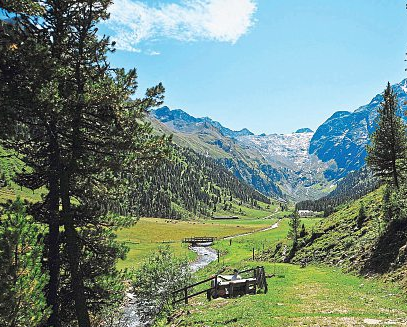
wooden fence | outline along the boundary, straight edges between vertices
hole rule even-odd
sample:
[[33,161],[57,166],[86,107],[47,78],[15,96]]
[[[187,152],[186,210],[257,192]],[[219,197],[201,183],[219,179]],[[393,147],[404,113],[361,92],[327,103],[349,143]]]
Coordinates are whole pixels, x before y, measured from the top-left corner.
[[[268,286],[264,267],[258,265],[258,267],[249,269],[239,272],[239,274],[243,274],[252,272],[253,276],[252,278],[233,281],[228,284],[222,284],[218,282],[222,279],[219,274],[187,286],[175,291],[172,293],[173,299],[173,304],[183,302],[187,305],[190,298],[206,293],[207,295],[207,299],[210,300],[219,296],[224,297],[232,297],[238,294],[240,295],[245,294],[255,294],[257,289],[263,289],[266,294],[268,290]],[[208,282],[210,282],[210,287],[197,292],[193,292],[193,288]]]

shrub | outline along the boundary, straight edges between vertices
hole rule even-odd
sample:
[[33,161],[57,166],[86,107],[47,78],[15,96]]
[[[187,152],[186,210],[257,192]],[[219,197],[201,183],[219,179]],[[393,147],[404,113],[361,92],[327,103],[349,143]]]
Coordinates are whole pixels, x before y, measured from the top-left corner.
[[185,286],[191,282],[191,274],[187,260],[175,257],[168,245],[161,247],[150,255],[134,273],[133,291],[135,299],[139,308],[139,318],[143,321],[152,324],[157,318],[162,317],[167,314],[172,310],[172,292]]
[[46,307],[46,301],[44,293],[44,289],[48,281],[48,277],[42,270],[43,237],[42,239],[43,230],[40,225],[34,223],[32,218],[26,214],[25,210],[21,201],[18,198],[6,211],[4,216],[0,217],[0,326],[21,327],[37,326],[45,322],[49,314],[49,310]]

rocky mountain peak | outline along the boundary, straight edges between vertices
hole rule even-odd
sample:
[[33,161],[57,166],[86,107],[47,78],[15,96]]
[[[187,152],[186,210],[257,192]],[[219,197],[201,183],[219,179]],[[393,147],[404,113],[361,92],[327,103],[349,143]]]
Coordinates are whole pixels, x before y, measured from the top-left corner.
[[[374,132],[376,125],[377,110],[383,100],[382,93],[379,93],[366,105],[360,107],[353,112],[347,111],[337,111],[319,127],[315,133],[310,143],[309,153],[316,154],[319,159],[325,162],[332,160],[336,162],[338,169],[336,177],[345,176],[348,172],[359,169],[365,165],[366,151],[366,146],[370,140],[370,135]],[[402,112],[407,108],[406,104],[407,96],[407,78],[399,83],[391,85],[397,97]],[[386,85],[382,85],[384,90]],[[402,117],[407,120],[407,116]]]
[[172,110],[166,106],[164,106],[151,112],[152,115],[161,122],[169,125],[177,131],[191,133],[196,132],[200,130],[209,126],[213,127],[216,129],[224,136],[232,138],[236,138],[241,136],[254,135],[252,132],[245,128],[239,131],[235,131],[223,126],[223,125],[216,121],[215,121],[208,117],[197,118],[190,115],[184,111],[180,109],[176,109]]
[[313,129],[312,131],[310,128],[301,128],[296,131],[294,132],[298,134],[305,133],[313,133]]

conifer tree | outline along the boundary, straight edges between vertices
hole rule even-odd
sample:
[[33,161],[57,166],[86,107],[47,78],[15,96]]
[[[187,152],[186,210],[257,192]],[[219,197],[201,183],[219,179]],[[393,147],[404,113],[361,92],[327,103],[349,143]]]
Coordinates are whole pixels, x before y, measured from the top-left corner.
[[363,202],[361,202],[358,214],[357,221],[357,226],[359,230],[363,225],[367,217],[366,215],[366,211]]
[[46,303],[46,299],[44,295],[44,289],[47,283],[47,274],[42,271],[43,240],[41,227],[33,221],[32,217],[28,217],[21,201],[17,199],[6,211],[0,219],[0,325],[6,327],[18,327],[37,326],[45,322],[49,313]]
[[293,248],[295,248],[297,244],[298,240],[301,223],[301,221],[299,215],[297,211],[295,211],[289,221],[289,226],[288,237],[290,237],[293,241]]
[[301,232],[300,230],[299,236],[300,238],[304,238],[307,234],[306,229],[304,223],[303,223],[301,227]]
[[[38,221],[48,224],[46,251],[50,279],[47,289],[47,300],[53,311],[48,324],[55,327],[64,326],[91,327],[91,317],[119,300],[123,292],[120,275],[116,270],[116,261],[124,256],[125,248],[115,242],[114,229],[135,222],[130,217],[133,212],[133,190],[142,176],[168,153],[168,138],[153,136],[151,126],[141,121],[148,109],[162,103],[164,89],[161,84],[147,90],[144,99],[132,99],[137,87],[137,71],[111,68],[107,60],[107,53],[114,50],[108,37],[98,37],[96,24],[108,17],[107,8],[111,0],[64,0],[58,1],[47,0],[36,3],[41,9],[36,16],[11,12],[21,6],[2,7],[13,20],[8,25],[0,43],[0,116],[2,145],[7,149],[13,150],[30,169],[19,174],[16,180],[17,184],[33,189],[46,186],[48,192],[43,201],[31,206],[30,211]],[[27,3],[21,0],[14,3]]]
[[389,82],[383,94],[383,101],[378,109],[377,127],[371,138],[372,144],[367,147],[368,154],[367,159],[368,164],[376,175],[395,186],[397,190],[400,184],[400,180],[406,169],[405,163],[407,156],[407,142],[406,127],[400,115],[400,110],[397,99],[397,96],[392,89]]

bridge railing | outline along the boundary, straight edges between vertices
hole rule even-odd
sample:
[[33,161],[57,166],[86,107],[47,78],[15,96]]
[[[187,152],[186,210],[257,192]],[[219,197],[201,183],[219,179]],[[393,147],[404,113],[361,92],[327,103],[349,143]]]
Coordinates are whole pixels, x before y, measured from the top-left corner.
[[182,241],[182,243],[206,243],[213,242],[217,239],[214,237],[209,237],[203,236],[205,237],[196,237],[184,238]]

